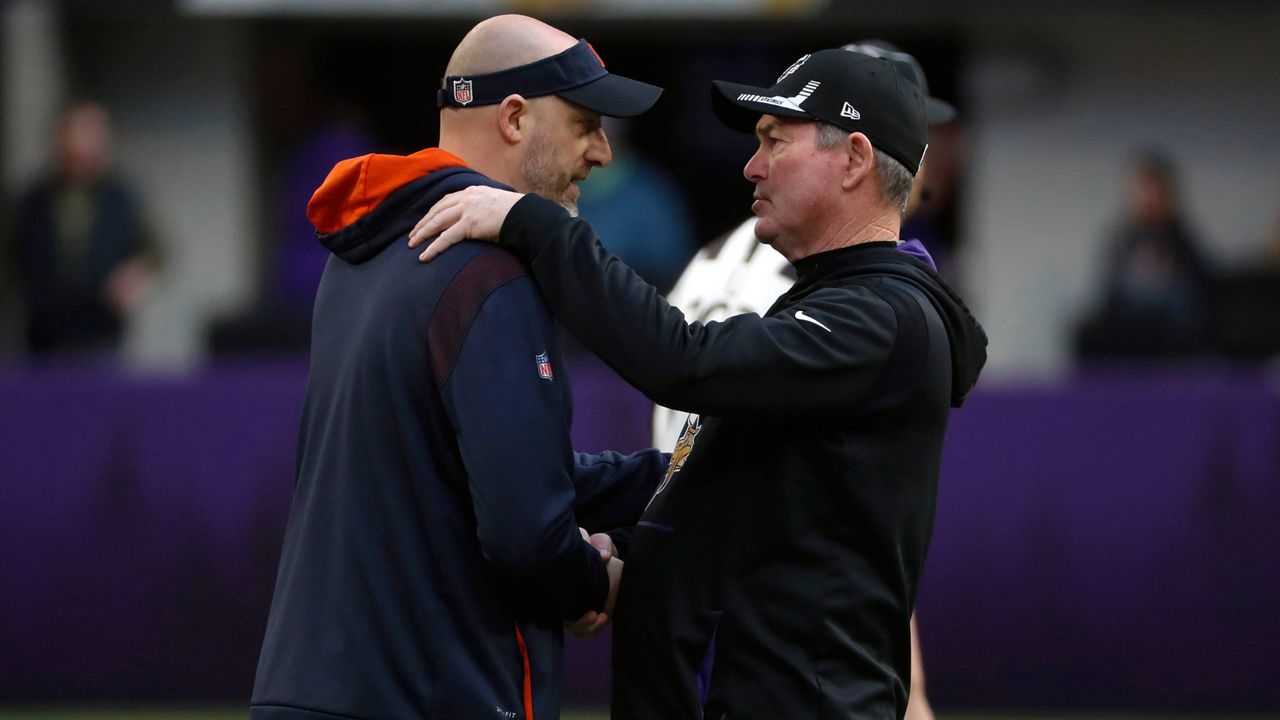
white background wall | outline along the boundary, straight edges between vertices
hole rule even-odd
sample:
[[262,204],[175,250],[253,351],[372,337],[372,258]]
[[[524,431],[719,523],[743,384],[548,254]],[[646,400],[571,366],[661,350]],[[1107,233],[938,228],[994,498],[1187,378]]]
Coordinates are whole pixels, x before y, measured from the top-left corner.
[[[7,3],[0,2],[0,165],[3,199],[15,198],[17,193],[43,166],[46,160],[50,126],[56,121],[59,105],[63,100],[65,72],[61,39],[58,33],[58,14],[53,4],[42,0],[12,0]],[[17,301],[18,291],[0,262],[0,354],[21,344],[23,321]],[[7,228],[0,228],[0,248],[4,247]],[[7,216],[0,214],[0,222],[11,222]]]
[[977,50],[967,81],[973,160],[968,181],[967,231],[972,250],[966,270],[968,292],[991,337],[990,377],[1054,377],[1069,367],[1070,326],[1097,293],[1103,242],[1124,201],[1126,163],[1139,147],[1162,147],[1178,165],[1189,219],[1204,237],[1209,254],[1227,265],[1246,262],[1259,253],[1263,238],[1280,216],[1280,19],[1280,5],[1239,16],[1184,11],[1164,16],[1136,13],[1079,17],[1070,22],[987,23],[973,33]]
[[39,0],[13,0],[0,8],[0,86],[4,91],[0,96],[0,127],[3,137],[3,179],[5,188],[17,188],[44,165],[50,125],[55,121],[65,91],[65,71],[61,39],[57,32],[58,14],[53,4]]

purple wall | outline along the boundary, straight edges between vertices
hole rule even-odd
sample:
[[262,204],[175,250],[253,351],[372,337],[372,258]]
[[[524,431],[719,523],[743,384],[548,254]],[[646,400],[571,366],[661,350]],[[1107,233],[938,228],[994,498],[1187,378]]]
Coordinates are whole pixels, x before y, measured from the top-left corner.
[[1268,711],[1280,709],[1280,476],[1280,397],[1262,381],[1229,377],[1083,379],[1063,389],[991,391],[977,394],[970,405],[955,415],[948,441],[935,535],[917,608],[930,692],[940,702],[966,706]]
[[[1062,389],[983,389],[953,418],[942,478],[938,521],[919,606],[931,698],[942,707],[1269,710],[1280,709],[1280,573],[1280,397],[1258,378],[1185,377],[1081,379]],[[300,364],[222,367],[177,382],[100,370],[8,371],[0,381],[0,701],[128,699],[247,701],[291,490],[294,441],[306,370]],[[641,448],[648,434],[647,403],[604,368],[581,361],[575,365],[577,447],[584,450]],[[570,641],[571,699],[598,700],[607,696],[607,643]]]

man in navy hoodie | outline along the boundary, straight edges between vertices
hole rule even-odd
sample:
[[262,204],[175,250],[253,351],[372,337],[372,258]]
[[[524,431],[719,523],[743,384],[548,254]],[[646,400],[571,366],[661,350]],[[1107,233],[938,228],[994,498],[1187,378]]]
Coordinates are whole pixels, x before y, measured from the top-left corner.
[[458,44],[437,99],[441,109],[441,145],[409,156],[369,155],[339,163],[312,198],[307,213],[331,253],[315,302],[309,382],[300,426],[295,493],[252,698],[252,717],[264,720],[338,718],[553,718],[558,716],[563,623],[611,611],[622,564],[595,549],[578,527],[597,532],[635,523],[666,467],[662,453],[575,455],[570,446],[571,393],[551,317],[524,266],[507,251],[481,242],[462,244],[425,268],[403,241],[416,220],[444,194],[476,184],[536,192],[573,212],[580,180],[612,158],[600,115],[633,116],[650,108],[661,89],[608,73],[592,46],[528,17],[499,16],[480,23]]

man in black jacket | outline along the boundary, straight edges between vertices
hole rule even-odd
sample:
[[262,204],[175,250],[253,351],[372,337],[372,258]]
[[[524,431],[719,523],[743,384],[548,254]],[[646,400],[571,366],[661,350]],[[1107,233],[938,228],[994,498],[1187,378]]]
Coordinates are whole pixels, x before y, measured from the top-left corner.
[[259,720],[353,719],[546,720],[558,717],[563,623],[609,608],[621,569],[617,558],[606,561],[578,530],[603,531],[635,522],[667,464],[660,453],[576,455],[570,449],[571,390],[553,322],[524,267],[506,250],[477,242],[459,246],[427,268],[401,242],[416,220],[444,194],[469,186],[516,187],[573,207],[579,180],[612,157],[599,115],[635,115],[653,105],[660,89],[608,73],[590,45],[528,17],[500,16],[478,24],[456,48],[438,99],[441,109],[441,145],[408,156],[368,155],[339,163],[313,197],[307,212],[330,256],[315,302],[309,379],[299,435],[295,492],[252,697],[252,717]]
[[[755,235],[757,217],[753,215],[730,233],[707,244],[690,263],[666,298],[692,321],[723,320],[732,315],[743,313],[765,314],[776,297],[786,291],[796,280],[796,269],[785,257],[760,244]],[[916,58],[884,40],[867,39],[842,46],[845,51],[886,58],[909,69],[926,98],[926,118],[931,132],[936,125],[951,122],[956,116],[956,110],[950,103],[931,95],[924,69]],[[935,720],[927,697],[923,659],[914,618],[912,624],[912,655],[910,700],[905,717],[909,720]],[[928,164],[927,160],[916,174],[911,198],[905,213],[900,251],[911,253],[938,270],[926,242],[910,237],[906,229],[913,214],[919,211],[923,184]],[[688,414],[657,406],[653,416],[653,440],[655,447],[670,450],[679,438]]]
[[933,524],[940,459],[949,408],[963,403],[985,362],[986,336],[958,297],[927,265],[897,249],[901,217],[927,143],[924,95],[908,73],[887,59],[828,49],[798,59],[769,89],[717,82],[712,95],[718,115],[731,127],[755,130],[761,145],[743,172],[755,187],[756,235],[794,263],[799,278],[766,313],[692,324],[602,248],[586,224],[534,197],[478,188],[441,200],[411,234],[417,244],[445,228],[424,259],[463,237],[493,237],[527,261],[553,312],[571,332],[656,402],[692,413],[665,477],[622,554],[628,561],[615,624],[613,718],[902,718],[907,702],[910,660],[909,622]]

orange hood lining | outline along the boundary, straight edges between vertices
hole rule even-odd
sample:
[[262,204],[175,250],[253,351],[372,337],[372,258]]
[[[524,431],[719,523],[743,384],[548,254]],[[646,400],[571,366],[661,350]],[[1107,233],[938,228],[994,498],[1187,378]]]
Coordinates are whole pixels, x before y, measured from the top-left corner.
[[369,154],[339,162],[312,196],[307,209],[308,218],[320,234],[330,234],[353,224],[371,212],[390,195],[401,187],[430,173],[449,167],[465,167],[465,162],[456,156],[438,148],[429,148],[407,156],[380,154]]

